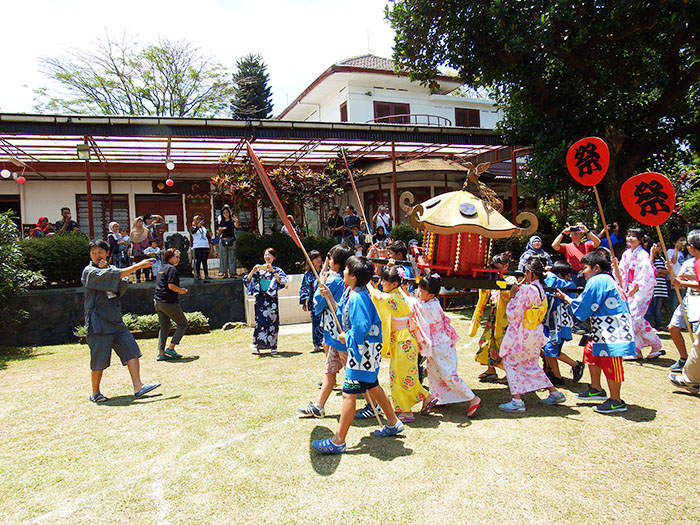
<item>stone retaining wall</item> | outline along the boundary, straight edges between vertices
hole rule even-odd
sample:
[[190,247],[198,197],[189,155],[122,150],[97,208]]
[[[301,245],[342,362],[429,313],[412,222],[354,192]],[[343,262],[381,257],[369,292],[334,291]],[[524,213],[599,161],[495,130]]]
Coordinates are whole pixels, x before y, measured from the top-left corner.
[[[73,333],[74,328],[84,323],[84,299],[83,288],[72,288],[31,290],[22,295],[16,306],[29,312],[29,317],[18,327],[12,329],[0,328],[0,346],[34,346],[78,342]],[[229,321],[245,321],[244,292],[242,279],[213,280],[209,283],[196,282],[186,278],[181,280],[181,286],[188,288],[189,293],[180,297],[180,303],[184,311],[202,311],[210,320],[210,327],[214,329],[219,328]],[[131,284],[122,301],[122,312],[138,315],[155,313],[153,302],[154,282]]]

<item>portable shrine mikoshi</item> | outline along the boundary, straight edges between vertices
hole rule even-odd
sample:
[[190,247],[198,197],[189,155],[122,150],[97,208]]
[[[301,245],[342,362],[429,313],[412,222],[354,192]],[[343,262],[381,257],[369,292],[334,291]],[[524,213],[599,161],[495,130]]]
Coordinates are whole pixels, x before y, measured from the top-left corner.
[[[491,254],[493,239],[515,236],[528,236],[536,231],[538,224],[537,216],[528,212],[522,212],[517,217],[518,222],[528,221],[530,225],[526,228],[516,226],[501,215],[503,203],[494,192],[478,180],[479,175],[488,169],[488,162],[475,167],[467,162],[468,176],[462,189],[438,195],[422,203],[412,206],[414,199],[410,192],[404,192],[400,199],[402,208],[410,219],[412,226],[424,234],[423,247],[412,246],[411,251],[420,272],[438,273],[442,276],[444,285],[460,288],[489,289],[502,288],[504,283],[492,277],[502,277],[503,272],[486,268]],[[478,196],[466,190],[473,188]]]

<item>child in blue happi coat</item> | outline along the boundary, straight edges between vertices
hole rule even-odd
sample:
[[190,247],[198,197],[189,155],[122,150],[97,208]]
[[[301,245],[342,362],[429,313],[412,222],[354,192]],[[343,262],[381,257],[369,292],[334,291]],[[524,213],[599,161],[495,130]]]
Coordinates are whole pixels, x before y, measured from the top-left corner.
[[336,374],[344,368],[347,357],[346,345],[338,340],[340,331],[331,313],[331,308],[335,309],[343,294],[345,287],[343,276],[347,259],[351,256],[351,249],[344,244],[338,244],[331,248],[328,255],[329,259],[329,273],[320,275],[321,281],[330,292],[332,300],[326,298],[320,292],[320,287],[316,288],[313,298],[314,304],[314,313],[320,316],[322,321],[324,349],[326,353],[325,371],[319,394],[315,403],[311,402],[297,409],[300,417],[311,416],[320,418],[325,415],[325,404],[331,393],[336,383]]
[[[573,382],[578,382],[584,374],[585,366],[582,362],[574,360],[561,350],[565,342],[572,340],[572,328],[574,323],[567,304],[552,293],[547,291],[549,307],[544,324],[544,333],[548,340],[543,349],[545,363],[549,378],[553,385],[560,385],[565,384],[557,363],[561,361],[572,367]],[[567,261],[556,261],[552,266],[552,270],[545,275],[544,284],[545,288],[570,289],[577,287],[571,279],[572,267]],[[576,296],[569,294],[572,298]]]
[[[339,340],[345,343],[348,353],[339,426],[333,437],[312,441],[312,447],[322,454],[342,454],[346,447],[346,436],[355,416],[357,394],[369,393],[372,402],[380,405],[386,415],[387,423],[381,430],[375,430],[374,435],[382,437],[393,436],[402,432],[404,427],[395,414],[392,405],[378,381],[378,374],[381,361],[382,336],[381,321],[366,287],[374,273],[374,266],[366,257],[354,256],[347,260],[344,276],[345,283],[348,287],[339,302],[336,314],[341,324],[342,331],[339,335]],[[330,290],[324,286],[320,286],[321,292],[327,299],[331,297]]]
[[[584,349],[584,363],[588,365],[591,379],[590,387],[577,395],[580,400],[605,401],[593,409],[600,413],[607,414],[627,411],[627,406],[621,397],[621,385],[624,380],[623,357],[637,355],[632,319],[626,296],[609,273],[610,265],[606,258],[594,252],[585,255],[581,260],[582,270],[586,283],[583,293],[577,299],[572,299],[559,289],[555,295],[570,305],[572,314],[581,321],[590,318],[592,328],[591,335]],[[610,397],[601,387],[601,372],[605,374],[610,392]]]
[[317,282],[316,275],[321,269],[323,262],[321,255],[317,250],[312,250],[307,254],[316,271],[315,274],[307,261],[306,266],[306,272],[304,273],[300,287],[299,300],[303,310],[310,312],[312,321],[312,336],[313,352],[318,352],[322,351],[323,334],[322,319],[321,313],[316,313],[314,309],[314,293],[317,287]]

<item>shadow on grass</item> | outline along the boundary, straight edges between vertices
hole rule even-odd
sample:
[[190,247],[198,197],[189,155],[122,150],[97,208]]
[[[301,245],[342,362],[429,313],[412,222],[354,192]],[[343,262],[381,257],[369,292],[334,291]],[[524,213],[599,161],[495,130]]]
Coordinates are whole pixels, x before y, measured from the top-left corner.
[[309,449],[310,459],[315,472],[323,476],[328,476],[333,474],[336,470],[340,462],[342,455],[324,455],[319,453],[311,446],[311,442],[315,440],[320,440],[332,437],[333,433],[331,430],[325,427],[317,426],[312,430],[309,445]]
[[183,357],[179,359],[168,359],[161,362],[170,363],[188,363],[199,360],[201,356],[195,355],[193,356],[189,356]]
[[346,449],[346,454],[352,455],[367,454],[382,461],[391,461],[398,457],[408,456],[413,454],[413,450],[405,447],[404,440],[406,436],[401,435],[385,438],[370,436],[363,436],[358,444],[350,448]]
[[170,400],[180,398],[180,395],[165,397],[159,393],[151,396],[146,395],[138,397],[131,395],[124,395],[111,397],[108,401],[99,403],[100,406],[113,406],[120,407],[136,405],[141,405]]
[[31,359],[43,355],[47,355],[51,352],[39,352],[36,347],[0,347],[0,370],[6,369],[9,363],[13,361],[21,361]]
[[276,357],[288,358],[297,356],[302,355],[302,352],[281,351],[274,355],[262,349],[261,353],[257,354],[259,358],[278,358]]

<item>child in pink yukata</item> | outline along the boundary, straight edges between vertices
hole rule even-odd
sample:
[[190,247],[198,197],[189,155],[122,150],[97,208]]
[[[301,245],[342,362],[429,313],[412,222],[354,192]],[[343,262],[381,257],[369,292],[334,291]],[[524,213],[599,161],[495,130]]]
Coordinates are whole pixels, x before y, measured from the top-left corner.
[[510,402],[499,405],[499,409],[506,412],[515,413],[525,412],[525,402],[520,398],[522,394],[546,388],[550,394],[539,402],[547,405],[562,404],[566,397],[554,387],[539,364],[541,350],[547,341],[542,324],[547,308],[547,299],[541,283],[545,272],[544,264],[540,258],[532,257],[525,265],[524,283],[520,288],[516,285],[511,288],[511,300],[507,306],[508,327],[503,339],[500,352],[512,397]]
[[481,400],[458,375],[458,360],[455,344],[460,338],[451,325],[449,318],[444,314],[438,296],[441,286],[441,279],[438,273],[422,278],[418,286],[418,301],[413,301],[413,310],[422,330],[423,337],[418,340],[421,354],[427,358],[427,369],[430,392],[435,396],[436,402],[430,404],[427,411],[434,405],[468,402],[467,416],[472,417],[481,405]]
[[652,348],[646,359],[653,359],[665,354],[660,339],[655,331],[644,317],[652,300],[656,281],[654,271],[649,254],[642,246],[644,235],[643,229],[633,228],[627,231],[626,239],[627,249],[623,254],[619,264],[622,280],[621,286],[628,297],[629,307],[632,317],[637,354],[636,356],[625,356],[626,360],[640,359],[642,355],[642,349],[648,346]]

